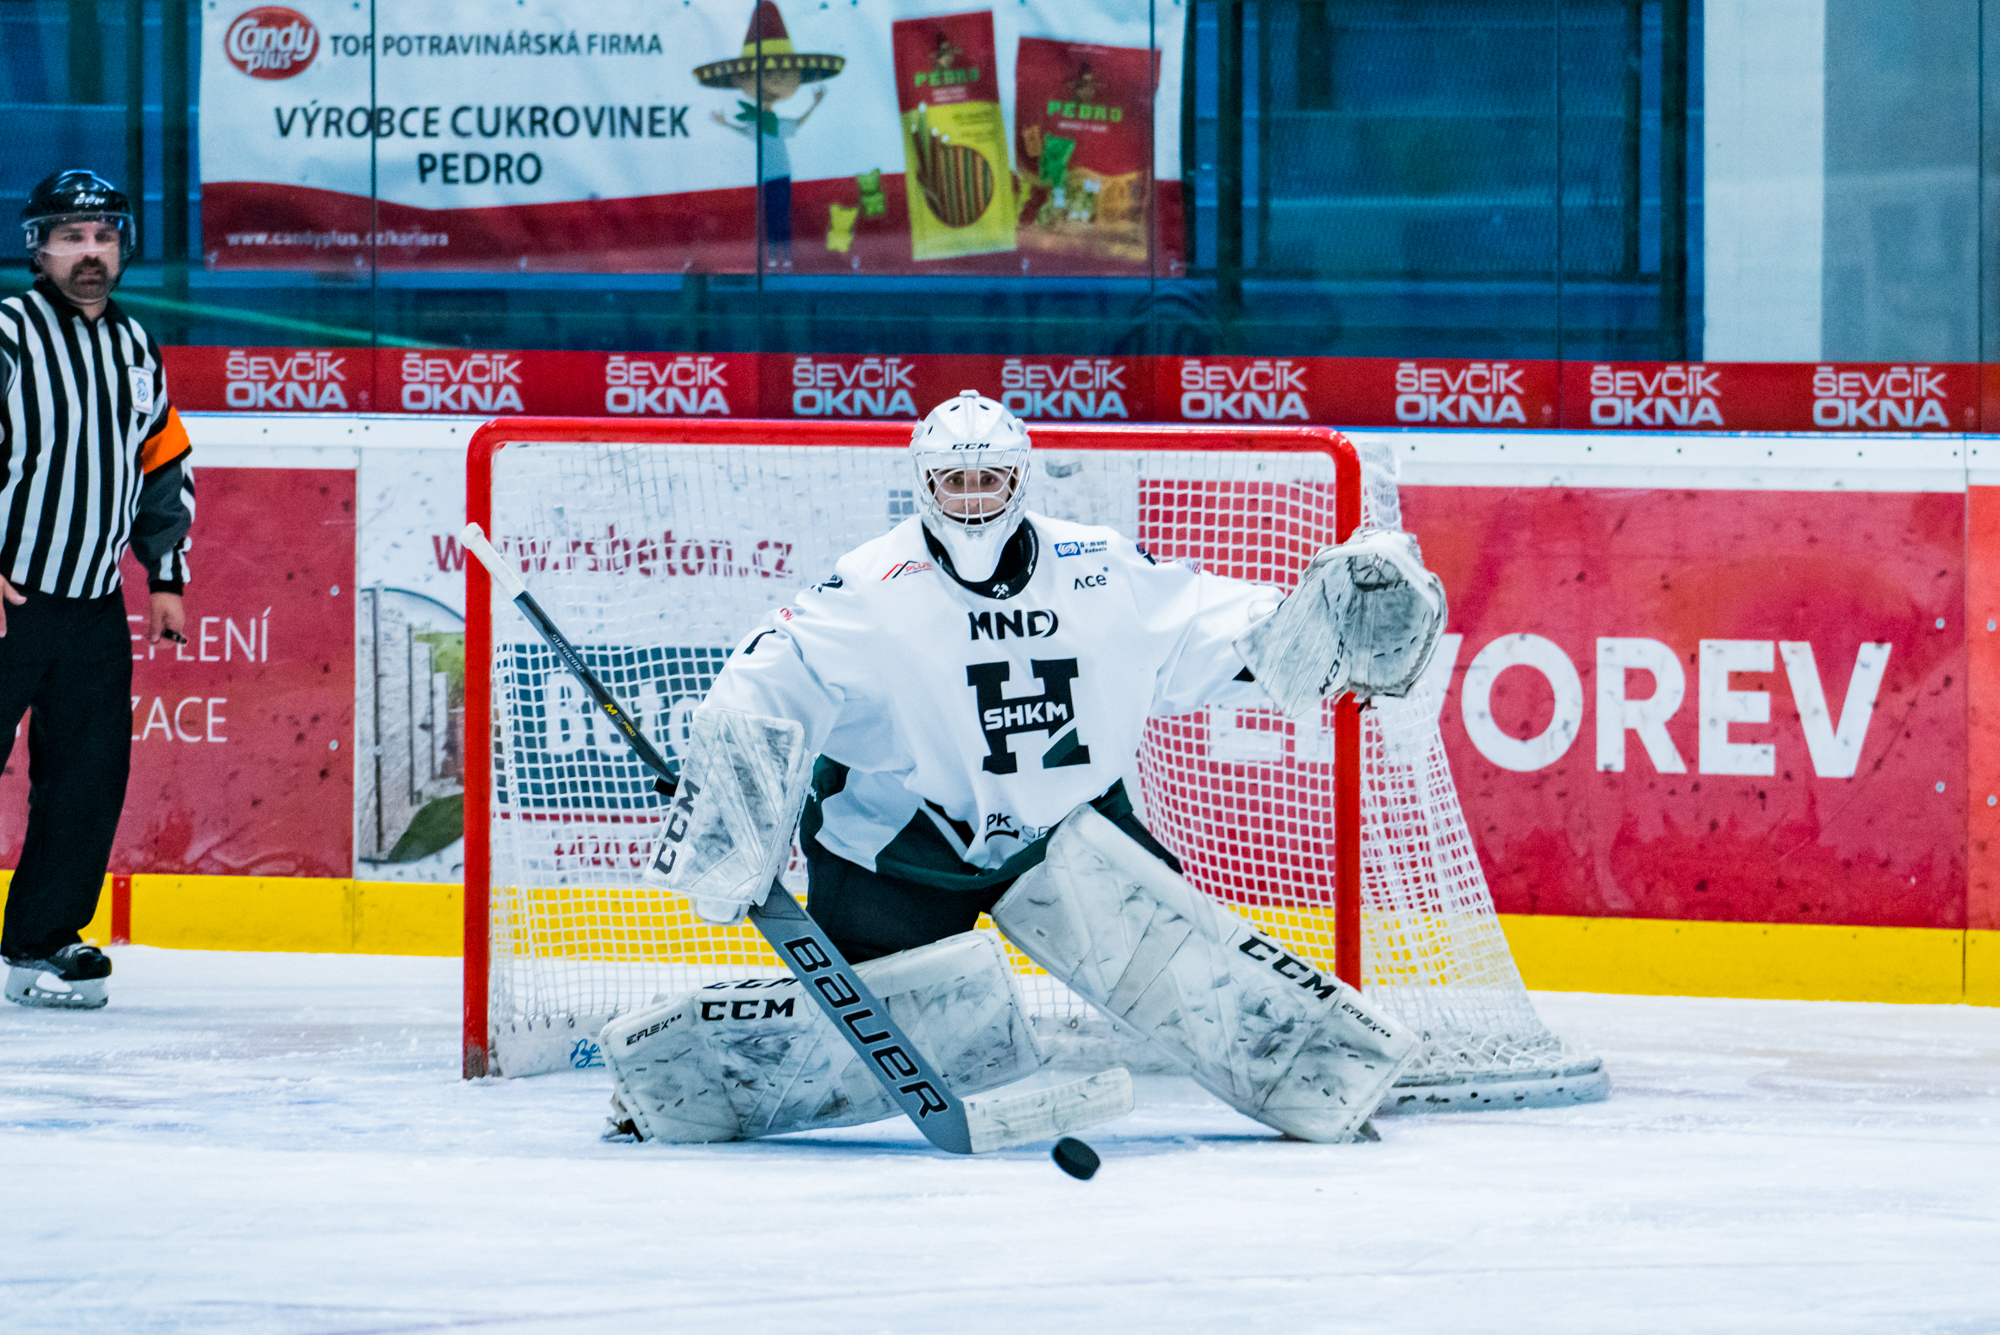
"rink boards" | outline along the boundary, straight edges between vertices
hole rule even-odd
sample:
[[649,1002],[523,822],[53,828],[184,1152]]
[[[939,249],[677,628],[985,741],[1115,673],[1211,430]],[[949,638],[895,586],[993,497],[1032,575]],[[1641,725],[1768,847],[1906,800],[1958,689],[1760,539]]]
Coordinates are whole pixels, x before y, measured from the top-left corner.
[[[2000,517],[1991,439],[1976,437],[1381,431],[1351,434],[1393,446],[1402,462],[1404,519],[1449,590],[1452,681],[1439,717],[1461,798],[1514,950],[1532,987],[1941,1000],[2000,994],[1986,933],[1999,929],[2000,736],[1988,698],[2000,667]],[[172,659],[136,644],[134,782],[115,860],[131,939],[188,946],[449,953],[460,850],[448,841],[414,858],[452,813],[453,636],[462,626],[463,450],[476,421],[385,417],[190,415],[204,502],[189,602],[194,644]],[[1246,772],[1301,762],[1292,739],[1228,725]],[[14,764],[0,818],[0,847],[18,851],[26,766]]]

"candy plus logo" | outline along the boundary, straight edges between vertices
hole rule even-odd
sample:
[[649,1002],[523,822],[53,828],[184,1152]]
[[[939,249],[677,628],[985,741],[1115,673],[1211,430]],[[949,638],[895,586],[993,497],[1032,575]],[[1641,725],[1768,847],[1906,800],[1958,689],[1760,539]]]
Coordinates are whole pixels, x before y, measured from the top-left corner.
[[300,12],[284,6],[258,6],[239,15],[227,28],[223,41],[225,56],[242,72],[256,78],[270,80],[290,78],[302,72],[313,60],[319,48],[319,36],[313,23]]

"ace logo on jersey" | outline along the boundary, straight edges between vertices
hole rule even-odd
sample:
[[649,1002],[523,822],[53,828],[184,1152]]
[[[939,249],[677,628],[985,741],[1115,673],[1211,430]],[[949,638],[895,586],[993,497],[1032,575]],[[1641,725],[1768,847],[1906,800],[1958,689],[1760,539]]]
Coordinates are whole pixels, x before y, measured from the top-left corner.
[[967,683],[975,689],[980,720],[989,750],[981,765],[987,773],[1001,775],[1017,773],[1018,763],[1009,739],[1017,733],[1042,731],[1056,739],[1042,755],[1041,768],[1048,769],[1090,764],[1089,748],[1079,741],[1070,683],[1080,674],[1076,658],[1030,661],[1031,670],[1043,683],[1044,693],[1037,697],[1008,699],[1003,686],[1011,677],[1011,665],[1005,662],[968,665]]

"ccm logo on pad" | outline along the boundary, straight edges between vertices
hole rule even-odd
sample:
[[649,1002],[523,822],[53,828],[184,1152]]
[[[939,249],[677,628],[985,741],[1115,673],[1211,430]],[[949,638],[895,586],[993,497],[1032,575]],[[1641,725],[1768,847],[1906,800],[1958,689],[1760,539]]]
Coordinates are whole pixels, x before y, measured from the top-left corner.
[[700,793],[699,786],[684,776],[679,786],[675,802],[669,811],[660,847],[654,859],[653,870],[662,876],[670,873],[677,861],[680,845],[688,833],[693,798]]
[[1269,962],[1274,972],[1325,999],[1333,998],[1338,987],[1334,980],[1324,978],[1313,968],[1260,937],[1252,935],[1239,944],[1238,950],[1255,960]]

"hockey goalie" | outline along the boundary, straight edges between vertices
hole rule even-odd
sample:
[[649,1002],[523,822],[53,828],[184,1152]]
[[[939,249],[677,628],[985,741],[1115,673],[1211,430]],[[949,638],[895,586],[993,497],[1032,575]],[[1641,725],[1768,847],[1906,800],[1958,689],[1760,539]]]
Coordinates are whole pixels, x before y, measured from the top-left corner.
[[[854,551],[741,642],[693,718],[677,795],[646,875],[714,924],[736,923],[767,894],[797,840],[808,866],[808,910],[963,1096],[1022,1079],[1043,1063],[997,939],[973,928],[983,912],[1033,961],[1222,1100],[1257,1121],[1307,1140],[1352,1140],[1416,1050],[1414,1039],[1351,988],[1295,958],[1180,876],[1178,863],[1138,819],[1121,781],[1148,718],[1213,706],[1276,707],[1298,717],[1339,693],[1403,695],[1424,671],[1444,623],[1444,593],[1407,534],[1367,530],[1313,558],[1292,594],[1154,559],[1116,530],[1051,519],[1028,509],[1031,438],[1004,406],[968,390],[938,407],[914,429],[911,452],[919,513]],[[852,1051],[785,977],[718,984],[615,1019],[602,1038],[614,1076],[613,1125],[647,1139],[712,1142],[869,1121],[896,1110]]]

